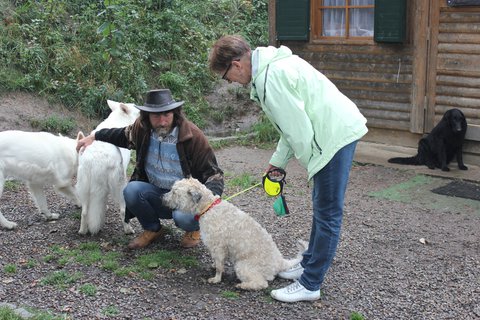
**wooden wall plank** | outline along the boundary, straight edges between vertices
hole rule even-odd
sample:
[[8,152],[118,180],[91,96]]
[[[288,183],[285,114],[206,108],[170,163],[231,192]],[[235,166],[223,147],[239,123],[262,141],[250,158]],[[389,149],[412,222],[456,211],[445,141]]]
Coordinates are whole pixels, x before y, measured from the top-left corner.
[[439,70],[447,70],[468,71],[480,71],[480,55],[460,54],[451,54],[439,53],[437,57],[437,64],[436,68]]
[[480,44],[480,38],[479,34],[473,33],[475,34],[467,33],[469,34],[461,33],[451,33],[445,32],[438,35],[438,39],[440,43],[463,43]]

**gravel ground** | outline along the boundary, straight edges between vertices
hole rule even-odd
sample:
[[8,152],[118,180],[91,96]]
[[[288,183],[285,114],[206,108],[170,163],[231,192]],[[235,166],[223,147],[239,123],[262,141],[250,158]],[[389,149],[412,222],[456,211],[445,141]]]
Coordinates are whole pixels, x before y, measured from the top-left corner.
[[[460,208],[432,208],[424,205],[425,191],[416,191],[409,201],[393,201],[370,194],[409,180],[415,173],[367,164],[353,167],[347,194],[342,235],[336,258],[323,284],[321,301],[290,304],[279,303],[269,298],[269,290],[289,284],[288,280],[274,279],[267,290],[252,292],[235,289],[237,281],[230,265],[222,283],[213,285],[205,281],[213,274],[212,261],[203,245],[193,249],[183,250],[178,247],[182,233],[167,222],[172,231],[164,240],[145,250],[130,252],[124,248],[133,235],[123,235],[116,208],[109,207],[105,226],[97,236],[78,236],[80,210],[67,200],[46,189],[52,211],[60,213],[60,220],[46,222],[36,210],[23,185],[5,190],[0,203],[0,208],[7,218],[19,224],[18,230],[10,231],[0,228],[0,301],[39,311],[47,311],[73,319],[349,319],[354,311],[367,319],[480,319],[480,213],[468,204]],[[234,198],[230,201],[250,214],[270,232],[282,253],[287,256],[295,256],[297,239],[308,239],[311,220],[310,188],[307,183],[305,173],[294,161],[287,169],[286,197],[291,211],[289,216],[277,218],[272,209],[273,199],[268,197],[258,188]],[[175,251],[178,257],[192,257],[198,262],[196,266],[186,267],[175,262],[169,268],[150,266],[151,278],[147,278],[136,272],[120,275],[102,267],[100,262],[82,263],[72,257],[68,260],[52,259],[56,252],[71,252],[92,241],[99,244],[104,257],[115,252],[120,266],[133,266],[139,257],[162,250]],[[272,151],[252,148],[231,147],[217,151],[218,160],[229,180],[243,173],[249,173],[259,180]],[[44,281],[59,271],[79,275],[77,280],[61,287]],[[89,296],[83,289],[86,283],[96,288],[96,295]],[[228,185],[226,195],[239,191]],[[15,272],[7,272],[13,266],[17,267]],[[136,232],[140,231],[138,224],[134,221]]]

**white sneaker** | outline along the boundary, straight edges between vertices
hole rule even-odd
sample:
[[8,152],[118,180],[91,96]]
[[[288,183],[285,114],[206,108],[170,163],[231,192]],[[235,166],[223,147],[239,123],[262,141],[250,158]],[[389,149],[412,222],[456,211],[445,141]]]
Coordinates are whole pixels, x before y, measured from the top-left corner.
[[306,288],[297,281],[281,289],[271,291],[271,297],[277,300],[284,302],[312,301],[320,299],[320,290],[314,291],[307,290]]
[[297,264],[286,270],[278,273],[277,276],[283,279],[294,280],[296,280],[300,278],[304,270],[304,269],[299,262]]

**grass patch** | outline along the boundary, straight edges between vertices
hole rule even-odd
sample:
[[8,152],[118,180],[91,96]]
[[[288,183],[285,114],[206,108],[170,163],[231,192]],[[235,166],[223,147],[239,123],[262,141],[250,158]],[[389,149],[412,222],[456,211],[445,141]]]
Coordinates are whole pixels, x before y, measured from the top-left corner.
[[37,262],[37,261],[33,259],[29,259],[25,265],[26,267],[30,269],[31,268],[32,268],[36,267],[38,263]]
[[93,284],[87,283],[81,286],[80,285],[79,291],[83,294],[87,296],[91,296],[91,297],[95,296],[97,292],[97,288]]
[[364,320],[365,318],[361,313],[357,312],[352,312],[350,315],[350,320]]
[[8,264],[4,266],[4,272],[10,274],[15,274],[17,272],[17,268],[16,265],[12,264]]
[[111,317],[117,316],[120,312],[118,308],[115,306],[108,306],[103,310],[103,314],[106,316]]
[[78,281],[82,276],[82,274],[77,272],[72,274],[62,270],[63,271],[56,271],[52,273],[41,279],[40,284],[43,285],[47,285],[54,286],[60,289],[65,289]]
[[223,291],[222,290],[221,295],[223,298],[232,299],[238,299],[240,297],[239,293],[232,291]]
[[7,191],[11,191],[15,192],[19,190],[21,184],[22,183],[16,180],[6,180],[4,184],[4,190]]
[[0,307],[0,319],[5,320],[22,320],[23,318],[18,315],[10,308],[6,306],[2,307]]
[[160,268],[170,269],[176,267],[193,267],[198,266],[198,261],[194,257],[188,256],[184,256],[180,251],[173,251],[161,250],[154,253],[147,254],[139,256],[136,261],[135,264],[143,270],[153,269]]
[[68,118],[62,118],[54,115],[48,117],[44,119],[31,119],[30,123],[32,127],[37,129],[40,131],[45,131],[55,133],[60,133],[66,135],[70,133],[76,125],[74,119]]
[[408,202],[411,198],[411,194],[415,192],[419,187],[423,186],[432,182],[433,178],[423,175],[416,175],[408,181],[394,185],[388,188],[378,191],[369,193],[369,196],[383,198],[403,202]]
[[254,177],[253,177],[247,173],[242,173],[241,175],[233,177],[227,181],[227,186],[230,187],[237,187],[241,189],[245,189],[257,183],[257,182]]
[[[85,242],[74,248],[66,248],[58,246],[54,246],[50,247],[51,253],[45,256],[43,260],[48,263],[56,263],[62,267],[72,263],[76,263],[88,266],[97,266],[105,271],[109,271],[118,276],[137,276],[147,280],[153,279],[155,275],[154,270],[160,268],[164,269],[189,268],[198,266],[198,262],[195,257],[186,255],[178,251],[171,251],[163,250],[138,256],[131,266],[122,266],[120,262],[122,255],[121,253],[113,251],[104,252],[98,243],[94,242]],[[64,274],[57,274],[44,280],[45,283],[55,283],[56,279],[66,275]]]

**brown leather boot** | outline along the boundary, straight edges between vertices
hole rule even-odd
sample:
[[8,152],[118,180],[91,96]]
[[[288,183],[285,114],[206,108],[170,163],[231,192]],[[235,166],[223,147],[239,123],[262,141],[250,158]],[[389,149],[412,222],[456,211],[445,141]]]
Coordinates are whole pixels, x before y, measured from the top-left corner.
[[201,237],[200,235],[200,231],[194,231],[190,232],[185,232],[185,233],[181,241],[181,246],[185,248],[191,248],[197,246],[200,242]]
[[165,232],[163,228],[156,232],[146,230],[141,233],[141,234],[128,244],[128,248],[131,249],[139,249],[143,248],[147,246],[159,238],[163,238],[165,236]]

